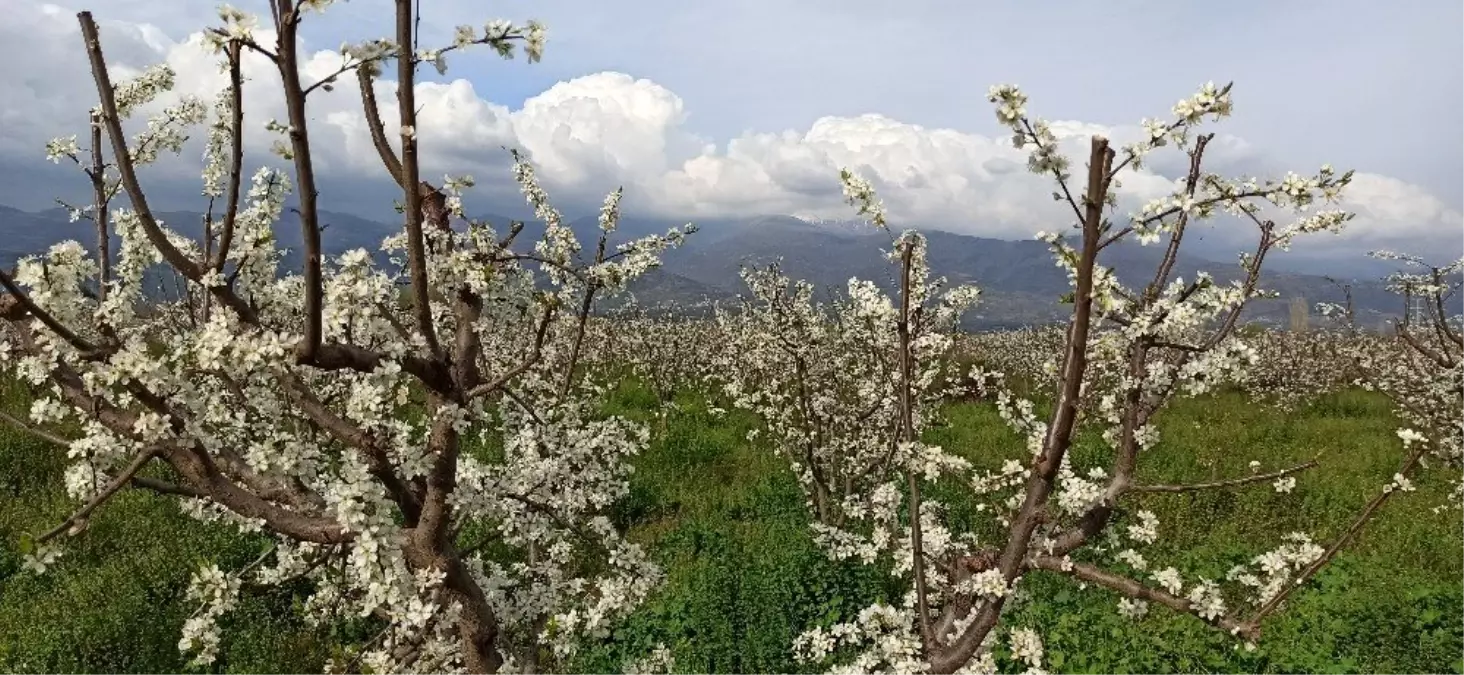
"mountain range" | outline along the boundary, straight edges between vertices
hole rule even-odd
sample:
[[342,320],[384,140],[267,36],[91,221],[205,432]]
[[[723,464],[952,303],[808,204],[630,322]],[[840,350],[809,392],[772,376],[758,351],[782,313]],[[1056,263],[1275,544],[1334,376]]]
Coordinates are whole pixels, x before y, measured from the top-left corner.
[[[826,221],[773,214],[749,219],[697,220],[698,230],[683,247],[665,253],[662,266],[632,284],[631,293],[643,306],[731,300],[744,290],[738,273],[743,264],[765,264],[779,259],[786,274],[810,281],[825,294],[844,287],[851,277],[869,279],[890,290],[897,270],[883,255],[890,245],[889,236],[857,221]],[[970,236],[927,229],[931,271],[956,283],[971,283],[983,288],[982,302],[967,316],[963,326],[970,330],[997,329],[1061,321],[1069,309],[1058,301],[1069,289],[1065,272],[1054,264],[1047,244],[1035,240],[1011,241]],[[73,238],[89,245],[95,238],[90,222],[70,222],[64,209],[29,212],[0,205],[0,264],[8,268],[20,257],[41,252],[58,242]],[[1280,292],[1279,299],[1255,301],[1247,311],[1247,321],[1286,326],[1291,298],[1301,297],[1314,306],[1318,302],[1342,302],[1342,288],[1328,278],[1276,269],[1263,274],[1262,287]],[[321,211],[322,240],[328,256],[358,247],[377,252],[380,242],[401,226],[333,211]],[[1118,269],[1120,281],[1131,287],[1143,287],[1162,254],[1162,247],[1122,242],[1104,251],[1100,263]],[[1360,324],[1369,327],[1402,308],[1378,281],[1352,282],[1352,293]],[[1204,270],[1223,283],[1240,277],[1238,264],[1181,255],[1175,273],[1187,279]],[[611,246],[681,225],[686,221],[626,217],[610,240]],[[274,227],[279,245],[290,250],[284,266],[299,269],[302,233],[292,218],[286,217]],[[202,213],[165,211],[157,216],[177,232],[201,231]],[[588,250],[600,235],[594,216],[571,221],[570,226]],[[483,213],[477,217],[505,230],[510,218]],[[542,233],[542,224],[529,222],[519,241]]]

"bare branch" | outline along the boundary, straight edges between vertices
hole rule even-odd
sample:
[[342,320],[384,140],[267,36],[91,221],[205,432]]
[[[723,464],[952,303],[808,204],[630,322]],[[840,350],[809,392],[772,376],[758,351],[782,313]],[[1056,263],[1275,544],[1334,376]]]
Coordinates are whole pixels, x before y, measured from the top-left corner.
[[1271,481],[1318,466],[1318,461],[1309,461],[1302,464],[1278,471],[1232,479],[1191,484],[1155,485],[1138,485],[1127,488],[1126,492],[1135,493],[1178,493],[1191,492],[1212,489],[1224,489]]
[[190,487],[147,477],[134,476],[131,480],[131,484],[135,487],[149,490],[161,494],[194,498],[206,498],[205,494]]
[[[1165,253],[1152,281],[1145,291],[1144,296],[1146,304],[1154,301],[1171,274],[1177,259],[1179,251],[1190,217],[1190,211],[1182,211],[1175,224]],[[1184,193],[1186,197],[1192,199],[1198,186],[1201,175],[1203,156],[1206,146],[1215,137],[1213,133],[1200,136],[1196,141],[1196,145],[1190,153],[1190,165],[1185,181]]]
[[121,126],[121,120],[116,102],[115,91],[103,53],[96,24],[90,12],[83,11],[78,16],[100,102],[101,120],[105,125],[112,144],[115,163],[121,179],[148,239],[159,251],[168,263],[182,272],[192,280],[198,277],[196,266],[168,240],[155,219],[137,177],[135,165]]
[[[149,241],[159,252],[167,263],[190,280],[197,282],[201,277],[201,269],[173,244],[162,230],[148,204],[146,196],[137,177],[136,168],[122,128],[113,86],[101,46],[97,27],[91,13],[83,11],[78,16],[100,102],[102,121],[111,140],[114,158],[121,182],[139,219],[139,223]],[[227,287],[217,286],[210,289],[220,300],[247,321],[253,321],[253,309]]]
[[[1020,576],[1032,536],[1043,517],[1044,506],[1053,490],[1062,459],[1070,445],[1078,414],[1079,395],[1087,367],[1087,350],[1092,317],[1094,272],[1114,152],[1105,138],[1095,136],[1091,143],[1081,251],[1077,264],[1073,315],[1069,327],[1061,370],[1061,386],[1041,452],[1027,484],[1023,503],[1011,526],[1008,540],[1000,559],[999,568],[1008,583]],[[930,661],[933,672],[950,673],[962,667],[971,657],[998,620],[1005,599],[997,598],[984,605],[971,625],[947,648],[934,655]]]
[[[914,244],[907,236],[901,242],[900,316],[897,327],[900,345],[900,384],[901,442],[912,443],[918,440],[914,431],[912,393],[913,367],[910,296],[912,282],[911,278]],[[928,646],[934,644],[935,638],[932,627],[927,594],[921,513],[921,493],[918,475],[907,470],[913,568],[914,581],[917,599],[918,624],[923,642]]]
[[416,128],[415,79],[416,64],[412,57],[415,46],[415,36],[412,19],[412,0],[396,0],[396,39],[400,54],[398,58],[398,86],[397,91],[401,136],[401,167],[397,178],[404,195],[409,272],[412,282],[412,295],[418,328],[434,358],[441,359],[443,354],[434,328],[426,265],[425,238],[422,225],[422,199]]
[[215,271],[222,271],[232,244],[241,195],[243,144],[243,112],[241,59],[239,42],[230,42],[228,48],[231,107],[230,131],[231,141],[229,176],[229,185],[224,218],[212,266]]
[[362,98],[363,109],[373,144],[388,173],[398,185],[402,186],[402,166],[386,136],[374,92],[374,79],[366,69],[358,69],[357,74],[359,87]]
[[299,22],[290,17],[296,16],[289,3],[282,1],[276,12],[278,29],[277,65],[282,79],[289,123],[288,134],[295,165],[304,256],[305,306],[305,333],[297,348],[301,361],[309,363],[316,359],[321,346],[323,305],[322,251],[312,151],[309,139],[305,96],[301,87],[297,31]]
[[0,411],[0,420],[18,430],[55,445],[64,448],[69,447],[72,441],[35,427],[3,411]]
[[110,278],[110,241],[108,225],[108,213],[110,197],[106,188],[105,169],[102,152],[102,122],[94,112],[91,117],[90,130],[91,143],[90,152],[92,164],[89,174],[93,187],[93,220],[96,227],[97,237],[98,279],[98,301],[105,301],[108,292],[107,283]]
[[121,472],[111,479],[103,489],[89,500],[79,509],[54,528],[38,537],[36,543],[43,543],[69,530],[75,534],[85,529],[88,516],[95,510],[130,482],[132,478],[154,458],[158,455],[159,449],[155,446],[143,448]]
[[[588,317],[593,306],[594,296],[600,288],[600,284],[592,278],[586,286],[583,299],[577,317],[576,331],[560,392],[561,397],[567,395],[572,383],[574,373],[579,357],[586,328]],[[599,238],[594,263],[597,265],[604,261],[608,232],[602,232]]]

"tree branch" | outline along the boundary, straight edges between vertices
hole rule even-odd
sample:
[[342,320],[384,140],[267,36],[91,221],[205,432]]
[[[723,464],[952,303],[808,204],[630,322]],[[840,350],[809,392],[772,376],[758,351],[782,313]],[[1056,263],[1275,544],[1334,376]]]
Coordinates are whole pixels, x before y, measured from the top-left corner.
[[[115,91],[102,50],[96,24],[90,12],[82,11],[78,17],[100,102],[101,120],[105,125],[112,144],[114,157],[121,182],[139,219],[139,223],[150,243],[156,248],[167,263],[190,280],[196,282],[202,277],[198,266],[171,242],[161,228],[151,210],[136,173],[136,168],[123,131],[115,97]],[[255,314],[251,307],[227,287],[217,286],[209,289],[217,298],[246,321],[252,322]]]
[[38,537],[36,543],[43,543],[71,529],[75,534],[86,528],[86,522],[89,515],[126,485],[149,462],[159,454],[159,448],[152,446],[144,449],[135,456],[132,461],[97,494],[90,499],[79,509],[54,528]]
[[480,384],[468,391],[466,398],[470,400],[498,389],[515,377],[524,372],[538,362],[542,355],[542,348],[546,338],[548,326],[554,316],[554,309],[550,307],[545,309],[545,313],[541,320],[536,332],[535,340],[530,354],[521,362],[491,382]]
[[1149,587],[1133,579],[1107,571],[1086,563],[1076,563],[1052,556],[1034,556],[1027,561],[1030,568],[1056,572],[1107,588],[1127,597],[1156,603],[1170,608],[1176,611],[1193,615],[1232,634],[1248,634],[1245,625],[1228,616],[1209,619],[1200,616],[1197,610],[1189,600],[1171,594],[1162,590]]
[[42,322],[47,328],[87,356],[92,356],[98,351],[96,346],[89,341],[76,334],[43,309],[36,305],[31,299],[13,280],[6,272],[0,269],[0,284],[23,310]]
[[1239,478],[1202,483],[1190,484],[1158,485],[1139,485],[1129,487],[1125,492],[1136,493],[1178,493],[1198,491],[1209,489],[1221,489],[1241,486],[1274,480],[1318,466],[1318,461],[1309,461],[1299,465],[1278,471]]
[[[1061,372],[1061,387],[1041,452],[1027,484],[1024,502],[1011,526],[1009,537],[1000,559],[999,568],[1008,584],[1020,576],[1033,533],[1041,520],[1044,507],[1054,488],[1062,458],[1070,445],[1078,414],[1079,395],[1087,367],[1087,350],[1092,320],[1094,272],[1114,152],[1105,138],[1094,136],[1091,143],[1081,251],[1075,271],[1074,309],[1068,332]],[[931,656],[930,662],[933,673],[950,673],[962,667],[976,651],[985,637],[995,626],[1004,603],[1004,598],[996,598],[986,603],[968,628],[948,647]]]
[[222,271],[232,244],[240,200],[240,189],[242,177],[243,139],[243,118],[242,79],[240,43],[232,40],[228,47],[230,94],[232,101],[230,127],[231,142],[228,192],[225,214],[212,266],[215,271]]
[[[1245,630],[1258,634],[1260,624],[1267,616],[1277,610],[1284,601],[1288,597],[1330,562],[1362,529],[1371,520],[1375,514],[1397,490],[1393,489],[1383,489],[1370,501],[1353,521],[1334,541],[1325,552],[1309,565],[1290,583],[1279,593],[1262,606],[1250,617],[1244,623]],[[1427,450],[1428,444],[1421,443],[1406,459],[1398,471],[1403,476],[1409,476]]]
[[31,426],[22,420],[0,410],[0,421],[8,424],[14,428],[47,442],[51,443],[63,448],[69,447],[72,441]]
[[363,109],[373,144],[388,173],[398,185],[402,187],[402,166],[387,138],[374,92],[374,80],[370,73],[363,69],[357,69],[357,78],[362,100]]
[[[916,442],[913,418],[912,384],[913,376],[910,296],[912,281],[913,242],[908,238],[903,238],[901,245],[901,295],[900,316],[897,326],[900,349],[900,383],[901,441],[908,443]],[[929,609],[923,545],[921,514],[921,494],[919,480],[915,472],[906,470],[909,490],[912,556],[914,581],[917,600],[918,624],[923,643],[928,646],[933,645],[935,640]]]
[[288,134],[295,164],[302,237],[304,247],[305,315],[304,335],[297,348],[301,360],[308,363],[314,361],[321,347],[323,327],[322,321],[323,309],[322,250],[318,218],[317,192],[309,139],[305,97],[301,86],[297,36],[298,22],[291,17],[296,15],[289,1],[281,0],[279,11],[277,52],[279,57],[276,63],[282,79],[289,124]]
[[412,295],[418,327],[433,357],[440,360],[443,354],[434,328],[426,267],[419,163],[416,138],[415,77],[416,64],[413,58],[415,39],[412,22],[412,0],[396,0],[396,36],[400,55],[398,59],[398,87],[397,92],[401,134],[401,168],[397,178],[404,195],[409,270],[412,283]]

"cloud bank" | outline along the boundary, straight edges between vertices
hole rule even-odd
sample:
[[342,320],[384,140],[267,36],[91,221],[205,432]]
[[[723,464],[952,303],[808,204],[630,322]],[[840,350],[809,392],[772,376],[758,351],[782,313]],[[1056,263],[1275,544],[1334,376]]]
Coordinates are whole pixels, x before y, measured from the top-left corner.
[[[848,218],[838,182],[838,169],[847,165],[873,181],[896,221],[981,236],[1021,238],[1063,226],[1065,210],[1053,201],[1051,180],[1026,172],[1024,155],[1005,136],[910,124],[881,114],[820,117],[803,129],[746,131],[720,142],[695,131],[685,100],[660,83],[609,70],[567,78],[511,107],[485,98],[470,78],[456,78],[450,69],[446,78],[416,85],[424,178],[470,174],[478,180],[484,208],[513,195],[506,148],[526,150],[560,207],[574,216],[590,211],[607,190],[625,186],[627,212],[678,218],[732,218],[774,213],[830,218]],[[0,32],[0,59],[33,65],[0,73],[0,184],[0,202],[33,209],[46,205],[35,184],[66,175],[43,169],[42,147],[47,138],[85,132],[85,107],[95,98],[72,11],[45,4],[14,6]],[[390,192],[365,126],[354,78],[344,78],[333,92],[313,94],[309,106],[316,167],[326,186],[321,202],[328,208],[389,220]],[[1406,180],[1359,172],[1341,207],[1359,214],[1342,237],[1318,245],[1353,250],[1384,246],[1460,250],[1464,225],[1459,209]],[[176,90],[153,108],[192,94],[211,101],[226,83],[198,34],[172,36],[148,23],[108,21],[100,15],[104,45],[118,80],[154,62],[167,62],[178,73]],[[264,122],[286,117],[273,65],[256,55],[245,60],[246,139],[250,169],[262,163],[285,164],[266,150],[275,139]],[[1316,167],[1290,165],[1239,137],[1225,134],[1223,122],[1206,162],[1215,172],[1278,176],[1287,169],[1310,174]],[[1130,204],[1169,193],[1184,167],[1184,158],[1173,151],[1154,156],[1144,171],[1124,176],[1122,195]],[[1138,127],[1058,120],[1053,125],[1079,172],[1088,136],[1100,132],[1121,143],[1139,133]],[[190,148],[182,159],[149,169],[145,180],[180,198],[196,188],[198,152]],[[341,63],[339,52],[308,46],[303,78],[310,83],[334,71]],[[381,79],[375,92],[391,137],[396,137],[395,82]],[[480,52],[452,56],[453,65],[497,58]],[[495,65],[495,69],[526,68],[521,62]],[[1042,115],[1042,100],[1033,100],[1028,109]],[[259,41],[270,44],[274,36],[259,32]]]

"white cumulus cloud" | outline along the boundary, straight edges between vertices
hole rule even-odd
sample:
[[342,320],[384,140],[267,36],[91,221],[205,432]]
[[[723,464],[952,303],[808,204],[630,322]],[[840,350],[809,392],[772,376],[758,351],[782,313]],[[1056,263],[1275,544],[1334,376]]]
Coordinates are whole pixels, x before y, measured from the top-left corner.
[[[837,172],[846,165],[873,181],[896,221],[1011,239],[1065,226],[1070,213],[1052,198],[1052,180],[1026,172],[1026,156],[1005,137],[910,124],[879,114],[822,117],[801,130],[748,131],[720,144],[690,128],[691,113],[680,96],[651,80],[617,72],[599,72],[561,81],[514,107],[485,99],[468,79],[418,83],[416,97],[425,179],[436,180],[444,174],[473,174],[481,184],[508,193],[507,148],[523,149],[533,158],[545,183],[559,200],[589,208],[608,190],[626,185],[628,210],[684,218],[749,216],[772,213],[844,218],[853,213],[842,201]],[[27,156],[40,163],[40,147],[48,137],[84,131],[85,107],[94,96],[72,13],[52,5],[16,5],[0,31],[0,59],[37,65],[0,71],[0,155],[11,163]],[[1359,214],[1343,241],[1358,243],[1459,238],[1461,214],[1420,187],[1387,176],[1359,172],[1343,206]],[[171,37],[149,24],[103,22],[103,41],[120,77],[155,61],[165,61],[178,72],[178,86],[168,102],[183,94],[214,98],[226,83],[213,58],[204,51],[199,34]],[[345,77],[333,92],[312,94],[309,106],[317,170],[336,180],[381,180],[383,175],[362,114],[354,77]],[[265,120],[286,118],[273,64],[252,55],[245,66],[247,142],[252,153],[250,165],[284,162],[266,153],[274,137],[264,129]],[[1145,170],[1122,177],[1125,204],[1170,193],[1187,163],[1181,154],[1153,158]],[[1309,174],[1316,167],[1288,167],[1240,138],[1221,134],[1208,149],[1215,168],[1247,172],[1282,167]],[[1122,143],[1140,133],[1137,127],[1057,120],[1052,125],[1080,176],[1089,136],[1100,133]],[[307,83],[325,77],[342,63],[338,51],[310,50],[302,67]],[[390,138],[397,137],[396,84],[383,78],[375,91]],[[197,167],[196,151],[179,162],[151,170],[154,179],[182,180]],[[454,54],[453,64],[495,56]],[[349,209],[327,194],[322,197],[330,208]],[[524,68],[522,61],[494,67]],[[1041,100],[1028,106],[1041,113]]]

